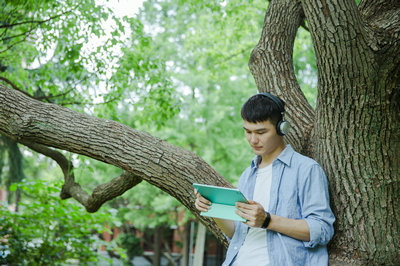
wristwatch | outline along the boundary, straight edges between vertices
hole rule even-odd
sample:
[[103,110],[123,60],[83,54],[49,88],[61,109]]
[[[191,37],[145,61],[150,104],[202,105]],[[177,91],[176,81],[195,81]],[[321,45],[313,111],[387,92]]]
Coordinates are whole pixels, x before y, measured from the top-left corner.
[[271,216],[269,212],[266,212],[266,216],[267,215],[261,227],[261,228],[266,229],[268,226],[270,222],[271,218]]

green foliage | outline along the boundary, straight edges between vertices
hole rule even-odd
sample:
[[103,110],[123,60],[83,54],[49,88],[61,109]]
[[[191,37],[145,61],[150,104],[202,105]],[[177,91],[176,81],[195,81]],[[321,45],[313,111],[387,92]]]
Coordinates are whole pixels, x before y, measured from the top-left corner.
[[252,1],[250,6],[247,1],[235,0],[224,3],[216,1],[207,2],[201,1],[187,1],[167,0],[165,1],[146,1],[139,18],[146,27],[151,37],[147,47],[167,62],[167,72],[174,83],[175,89],[180,95],[182,103],[179,115],[168,121],[163,129],[157,130],[150,126],[136,124],[137,127],[172,143],[194,152],[204,159],[231,182],[235,183],[243,170],[253,156],[247,145],[243,136],[242,123],[240,116],[240,109],[244,99],[256,92],[256,87],[247,66],[248,57],[258,40],[264,16],[265,6],[265,1]]
[[[148,1],[144,3],[144,8],[137,19],[131,19],[132,36],[131,41],[123,50],[124,54],[118,64],[120,66],[111,79],[112,83],[128,89],[123,92],[124,101],[115,108],[112,114],[100,106],[94,110],[103,117],[111,117],[122,123],[138,129],[146,131],[171,143],[195,152],[235,185],[238,178],[253,156],[244,138],[240,113],[240,108],[244,99],[256,92],[254,81],[247,67],[248,56],[255,45],[260,33],[264,15],[265,5],[264,1],[253,1],[250,6],[244,1],[229,1],[225,7],[218,2],[188,1]],[[177,216],[186,210],[179,202],[150,184],[143,182],[123,195],[124,200],[119,209],[119,216],[122,222],[129,222],[139,229],[154,228],[160,225],[168,225],[172,226],[184,223],[191,215],[186,212],[182,221]],[[148,101],[155,91],[161,96],[159,101]],[[98,169],[97,163],[93,163],[93,169]],[[159,104],[164,97],[165,105]]]
[[123,223],[131,222],[133,226],[144,231],[147,228],[154,228],[160,225],[169,226],[175,226],[179,224],[179,213],[185,210],[184,208],[177,200],[166,193],[151,185],[145,182],[143,182],[129,191],[124,196],[124,198],[128,199],[129,204],[124,206],[120,206],[118,216]]
[[119,241],[121,242],[121,245],[126,251],[127,256],[129,261],[133,260],[135,256],[141,256],[144,252],[140,244],[140,239],[133,234],[122,233],[119,237]]
[[12,212],[5,205],[0,206],[0,262],[12,265],[60,265],[65,262],[75,260],[84,264],[97,261],[99,245],[110,245],[98,239],[97,234],[107,230],[103,225],[113,218],[108,214],[97,213],[93,214],[88,214],[83,207],[74,202],[63,201],[59,199],[61,184],[52,184],[40,181],[25,181],[11,186],[11,190],[21,189],[26,197],[20,204],[20,212]]
[[293,62],[294,66],[295,74],[297,78],[299,85],[311,106],[315,108],[317,99],[317,71],[315,58],[315,54],[310,34],[309,32],[302,28],[299,28],[296,37],[293,50]]
[[[131,126],[147,124],[153,126],[159,129],[171,118],[178,114],[180,107],[180,103],[166,66],[166,61],[152,45],[152,40],[144,31],[142,23],[136,19],[131,19],[132,37],[133,43],[129,43],[121,50],[124,54],[120,59],[118,63],[119,66],[110,80],[109,85],[112,91],[118,91],[124,99],[123,105],[128,107],[130,119],[135,119],[135,124]],[[115,117],[117,121],[121,120],[120,113],[116,110],[117,115]]]
[[[124,18],[117,19],[109,9],[97,4],[94,0],[77,1],[73,0],[47,1],[31,1],[0,1],[2,8],[0,16],[0,51],[1,75],[10,80],[21,89],[42,100],[63,105],[72,104],[76,105],[93,104],[93,100],[99,96],[99,88],[94,89],[94,85],[105,80],[108,72],[112,71],[115,54],[110,52],[115,45],[120,45],[123,41],[120,34]],[[108,33],[113,36],[112,40],[101,43],[102,38]],[[106,32],[104,25],[107,21],[111,26],[110,32]],[[103,89],[103,94],[108,94]]]
[[[240,108],[245,99],[256,92],[256,87],[247,66],[248,57],[258,41],[261,31],[266,8],[265,1],[252,1],[250,5],[248,1],[234,0],[223,3],[216,1],[189,1],[167,0],[163,1],[146,1],[138,18],[143,25],[143,35],[133,35],[130,48],[126,49],[121,69],[132,71],[139,77],[147,77],[160,72],[164,78],[172,81],[175,92],[181,99],[179,116],[173,116],[160,128],[154,126],[154,122],[146,120],[147,109],[143,108],[144,119],[128,105],[123,104],[122,108],[117,111],[120,122],[151,133],[171,143],[192,151],[204,159],[228,180],[235,185],[241,173],[248,165],[253,156],[243,135],[242,122],[240,116]],[[179,222],[170,214],[179,210],[178,205],[174,200],[168,200],[168,195],[146,183],[142,183],[125,194],[128,204],[119,211],[122,218],[132,222],[138,228],[165,223],[171,224]],[[315,57],[309,33],[300,28],[295,44],[294,57],[296,75],[302,89],[310,103],[315,106],[316,98],[316,76]],[[158,69],[150,68],[153,57],[159,59]],[[144,80],[137,79],[136,84],[145,84]],[[186,213],[186,218],[192,217]],[[128,84],[134,84],[131,80]]]

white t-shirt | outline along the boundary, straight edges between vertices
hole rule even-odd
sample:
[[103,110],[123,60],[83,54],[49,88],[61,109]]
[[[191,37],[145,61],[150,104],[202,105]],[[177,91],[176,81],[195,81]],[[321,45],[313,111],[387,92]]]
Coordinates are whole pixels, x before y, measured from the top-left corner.
[[[269,258],[266,237],[266,230],[261,228],[256,228],[250,227],[247,235],[244,242],[237,255],[232,265],[235,266],[248,266],[252,265],[263,266],[269,266]],[[269,205],[271,182],[272,178],[272,164],[271,164],[263,168],[258,169],[254,192],[253,200],[261,204],[266,212]]]

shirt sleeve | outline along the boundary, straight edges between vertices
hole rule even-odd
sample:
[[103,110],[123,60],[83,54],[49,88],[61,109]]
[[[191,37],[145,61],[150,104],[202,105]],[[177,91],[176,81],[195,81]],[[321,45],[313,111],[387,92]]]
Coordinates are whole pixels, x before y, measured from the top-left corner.
[[328,183],[326,176],[321,167],[317,163],[310,168],[310,172],[304,175],[303,184],[300,188],[299,195],[302,215],[309,227],[310,231],[310,241],[304,242],[306,247],[311,248],[321,245],[326,245],[331,239],[334,233],[333,225],[335,218],[331,210],[329,198]]

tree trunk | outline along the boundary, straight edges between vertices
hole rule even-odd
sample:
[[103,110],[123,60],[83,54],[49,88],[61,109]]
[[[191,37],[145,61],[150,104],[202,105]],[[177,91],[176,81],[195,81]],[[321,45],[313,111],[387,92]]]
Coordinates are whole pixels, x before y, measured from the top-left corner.
[[202,266],[203,264],[204,258],[204,254],[206,239],[206,229],[204,225],[200,223],[199,222],[197,232],[195,248],[194,261],[193,266]]
[[162,237],[162,227],[158,226],[160,227],[156,227],[154,231],[153,244],[153,266],[160,266],[161,264],[161,257],[162,249],[161,245]]
[[[331,254],[338,254],[362,263],[373,262],[388,264],[398,261],[400,242],[400,207],[399,200],[400,190],[399,153],[400,149],[399,140],[399,98],[394,94],[398,81],[392,79],[393,68],[387,60],[376,60],[376,55],[369,45],[369,39],[354,1],[343,2],[343,10],[333,10],[328,6],[326,11],[333,19],[326,24],[327,28],[336,21],[335,34],[329,34],[319,26],[327,19],[325,15],[314,15],[309,20],[310,26],[316,29],[311,34],[315,43],[319,73],[319,92],[316,123],[313,139],[315,143],[314,157],[320,162],[329,176],[331,193],[335,196],[332,206],[337,218],[335,237],[331,247]],[[307,4],[306,14],[310,13],[315,14],[313,5]],[[344,43],[345,47],[337,46]]]
[[185,223],[184,227],[182,243],[182,266],[189,266],[189,257],[191,253],[190,248],[190,230],[191,222],[189,219],[189,221]]
[[[249,65],[260,91],[269,91],[279,95],[289,104],[287,111],[292,123],[295,136],[287,139],[294,142],[298,150],[316,159],[326,171],[330,183],[331,205],[337,219],[335,226],[336,232],[330,247],[331,264],[355,265],[378,264],[394,265],[400,256],[400,155],[400,94],[399,64],[400,54],[400,35],[399,4],[392,1],[364,1],[358,9],[354,1],[288,1],[271,1],[267,11],[263,30],[259,43],[253,51]],[[307,20],[315,50],[318,73],[318,92],[317,107],[315,111],[298,107],[308,106],[304,99],[295,80],[291,58],[295,33],[305,16]],[[301,115],[306,114],[304,119],[294,119],[299,109],[303,109]]]
[[285,100],[286,114],[285,119],[291,123],[292,131],[296,133],[285,136],[286,141],[292,145],[298,152],[309,153],[312,149],[312,144],[309,140],[309,134],[313,126],[314,112],[308,103],[298,84],[294,73],[293,62],[293,45],[298,27],[302,21],[301,5],[299,1],[289,0],[284,1],[271,1],[266,14],[262,34],[258,44],[252,51],[249,62],[249,66],[259,90],[271,92]]

